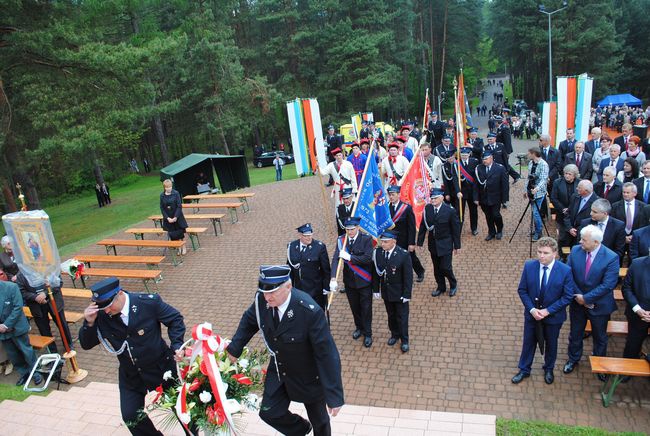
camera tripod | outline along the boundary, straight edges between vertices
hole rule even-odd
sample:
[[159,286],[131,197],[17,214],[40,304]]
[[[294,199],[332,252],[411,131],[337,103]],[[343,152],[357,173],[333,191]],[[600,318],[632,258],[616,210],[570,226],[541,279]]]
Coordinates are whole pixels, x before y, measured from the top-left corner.
[[[509,243],[511,243],[519,228],[529,208],[530,208],[529,240],[529,257],[532,258],[532,251],[534,222],[533,209],[531,208],[531,204],[537,211],[541,219],[542,215],[538,206],[534,198],[531,198],[531,194],[528,194],[528,203],[522,214],[516,227],[512,235],[509,240]],[[542,219],[542,224],[543,228],[546,233],[546,236],[550,236],[545,222]]]

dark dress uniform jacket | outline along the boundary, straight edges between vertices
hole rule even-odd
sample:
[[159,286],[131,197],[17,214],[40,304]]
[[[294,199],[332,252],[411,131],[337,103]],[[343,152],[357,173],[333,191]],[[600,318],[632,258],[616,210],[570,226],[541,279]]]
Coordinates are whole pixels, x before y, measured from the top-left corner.
[[18,286],[12,282],[0,281],[0,312],[0,324],[4,324],[9,330],[4,333],[0,333],[0,341],[27,334],[30,328],[29,323],[23,311],[23,303]]
[[[346,250],[351,254],[351,258],[350,262],[363,270],[368,276],[368,280],[366,280],[356,274],[349,266],[347,262],[344,262],[343,273],[344,286],[357,289],[371,286],[372,255],[373,247],[371,237],[359,231],[353,246],[346,245]],[[332,260],[331,269],[332,278],[336,275],[336,270],[338,266],[339,258],[339,245],[342,245],[342,238],[339,238]]]
[[477,137],[472,144],[471,140],[472,141],[470,138],[468,141],[472,146],[472,156],[480,161],[482,158],[484,147],[484,143],[482,138]]
[[[150,390],[161,384],[164,371],[175,369],[174,351],[180,348],[184,341],[185,327],[182,315],[174,308],[164,302],[158,294],[129,293],[129,315],[128,326],[124,325],[119,314],[111,317],[103,311],[99,311],[95,323],[89,327],[86,320],[79,332],[79,340],[83,349],[88,350],[99,344],[97,329],[115,350],[119,350],[126,339],[130,350],[126,350],[117,357],[120,363],[119,372],[119,384],[128,386],[131,390],[145,388]],[[161,324],[167,325],[170,345],[166,343],[161,334]]]
[[[487,170],[486,166],[482,164],[476,167],[476,182],[474,185],[474,201],[478,201],[482,204],[490,206],[507,202],[509,199],[509,192],[508,175],[504,166],[494,162],[490,171],[486,174]],[[479,183],[479,180],[486,183],[484,184]]]
[[[313,299],[305,293],[294,288],[291,291],[290,302],[276,330],[273,321],[273,309],[267,306],[265,299],[260,293],[256,294],[259,313],[259,327],[257,319],[255,302],[250,306],[243,315],[237,330],[228,347],[228,352],[236,357],[240,356],[244,347],[260,328],[269,347],[277,356],[272,357],[267,370],[264,393],[270,396],[284,385],[291,400],[308,404],[319,401],[324,398],[327,405],[332,408],[342,406],[344,402],[340,358],[323,312]],[[277,361],[277,370],[273,361]]]
[[[395,226],[393,230],[398,231],[397,240],[397,244],[399,247],[406,248],[410,245],[415,245],[416,233],[415,216],[410,205],[401,202],[398,202],[396,208],[391,204],[389,207]],[[403,206],[406,206],[403,212],[396,222],[394,218],[396,214]]]
[[[461,249],[460,226],[460,222],[456,211],[449,205],[442,203],[436,216],[433,204],[427,204],[424,209],[423,220],[419,228],[418,241],[418,246],[422,246],[427,233],[429,234],[428,245],[429,251],[439,256],[443,256],[452,254],[453,249]],[[426,229],[434,226],[431,231]]]
[[493,154],[494,162],[503,165],[505,168],[506,164],[506,160],[504,146],[502,143],[497,142],[485,145],[484,150],[490,150]]
[[338,205],[336,213],[338,235],[340,236],[345,234],[345,229],[344,225],[346,218],[351,216],[352,211],[354,208],[356,202],[352,201],[349,207],[349,213],[347,210],[346,206],[342,203]]
[[[291,279],[294,287],[307,293],[313,298],[322,294],[322,290],[329,290],[330,272],[330,265],[326,247],[321,241],[313,240],[311,244],[307,246],[302,254],[300,248],[300,241],[296,240],[291,242],[288,247],[288,263],[291,268]],[[294,268],[295,264],[299,268]]]
[[496,130],[496,141],[503,144],[505,153],[509,155],[513,153],[513,151],[510,128],[507,125],[503,124]]
[[564,178],[565,177],[560,177],[553,182],[550,199],[555,209],[556,215],[556,221],[559,223],[563,223],[566,228],[571,228],[570,217],[570,209],[565,216],[562,211],[565,208],[569,209],[572,196],[576,193],[576,189],[580,180],[576,178],[572,184],[568,184]]
[[385,258],[384,251],[381,247],[375,248],[375,265],[376,269],[373,272],[373,292],[376,293],[380,292],[383,299],[389,302],[400,302],[402,297],[411,300],[413,280],[412,262],[409,253],[402,248],[396,245],[388,261]]

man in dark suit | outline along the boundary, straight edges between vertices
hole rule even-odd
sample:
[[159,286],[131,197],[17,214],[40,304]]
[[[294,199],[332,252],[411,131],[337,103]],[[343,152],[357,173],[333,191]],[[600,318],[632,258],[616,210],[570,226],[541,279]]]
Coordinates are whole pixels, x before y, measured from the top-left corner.
[[476,168],[479,164],[479,161],[471,155],[473,149],[469,147],[462,147],[460,154],[461,158],[460,165],[460,189],[458,189],[458,177],[454,179],[456,195],[461,194],[457,200],[461,203],[463,219],[461,223],[461,230],[464,223],[467,218],[466,211],[466,205],[469,212],[470,224],[472,235],[478,235],[478,206],[474,203],[473,198],[474,185],[476,184]]
[[[331,434],[329,415],[336,416],[344,403],[340,357],[330,331],[323,311],[309,295],[293,287],[288,265],[274,266],[261,266],[258,287],[254,303],[244,312],[237,330],[227,348],[233,362],[240,356],[245,346],[257,332],[261,331],[264,341],[271,357],[264,382],[264,391],[259,414],[261,419],[283,435],[306,435],[313,430],[313,434],[323,436]],[[304,403],[309,421],[288,410],[291,401]]]
[[[167,371],[176,372],[175,358],[180,359],[184,353],[180,349],[184,341],[185,327],[182,315],[174,308],[164,302],[158,294],[127,293],[121,289],[118,278],[110,277],[91,286],[92,302],[84,311],[84,322],[79,332],[79,341],[83,350],[90,350],[100,343],[111,354],[116,355],[119,361],[119,379],[120,403],[122,418],[125,423],[137,423],[128,429],[135,435],[162,435],[154,426],[149,417],[142,418],[141,413],[147,391],[152,391],[162,384],[164,389],[171,386],[171,378],[168,383],[163,381],[163,374]],[[161,334],[161,324],[167,325],[170,344],[166,343]]]
[[500,212],[501,206],[505,204],[509,199],[508,175],[505,169],[502,165],[495,163],[491,151],[486,150],[483,157],[482,164],[478,165],[475,170],[476,178],[474,189],[473,197],[475,204],[480,205],[485,215],[488,229],[488,234],[485,240],[488,241],[494,239],[500,240],[503,236],[503,219]]
[[586,218],[590,217],[591,205],[598,197],[593,192],[593,186],[590,180],[582,180],[578,183],[577,192],[571,199],[569,210],[569,222],[567,223],[570,227],[568,232],[572,239],[568,245],[572,246],[578,234],[578,229],[580,226],[580,222]]
[[600,198],[607,199],[610,203],[614,203],[622,199],[622,184],[616,177],[615,171],[614,167],[607,167],[603,170],[602,181],[597,182],[594,186],[594,191]]
[[416,233],[415,216],[410,205],[400,201],[400,186],[392,185],[387,188],[389,200],[389,209],[394,225],[394,229],[397,239],[397,245],[405,250],[410,254],[411,262],[413,269],[417,275],[417,282],[423,282],[425,270],[415,252],[416,242]]
[[322,309],[326,308],[327,299],[326,296],[329,291],[329,282],[331,273],[329,259],[326,246],[323,242],[313,239],[313,227],[308,223],[297,228],[299,235],[299,239],[292,241],[287,248],[287,262],[291,268],[291,272],[290,276],[294,287],[303,291],[310,295],[319,305]]
[[607,200],[603,199],[596,199],[591,206],[590,218],[586,218],[580,222],[580,227],[578,233],[583,228],[589,225],[597,226],[603,233],[602,245],[608,248],[617,254],[622,261],[625,250],[625,226],[624,222],[610,216],[611,206]]
[[482,157],[483,152],[484,148],[484,143],[482,139],[478,137],[478,128],[471,128],[469,131],[469,138],[468,143],[471,144],[472,153],[473,157],[479,161]]
[[[578,364],[582,356],[585,327],[588,319],[591,323],[593,340],[593,356],[606,356],[608,339],[607,332],[607,324],[611,314],[617,307],[612,291],[618,282],[619,258],[613,251],[602,245],[603,233],[597,226],[589,225],[580,231],[580,244],[573,247],[566,264],[571,268],[574,281],[576,285],[576,293],[570,305],[570,324],[571,328],[569,336],[568,359],[563,369],[564,374],[570,374]],[[598,373],[598,378],[602,381],[606,381],[606,376]]]
[[[446,279],[449,280],[450,291],[449,296],[453,297],[457,291],[457,281],[453,272],[453,254],[461,249],[460,222],[456,211],[444,202],[444,191],[433,188],[431,196],[431,203],[425,206],[418,236],[418,246],[422,247],[428,232],[428,247],[434,268],[434,274],[437,286],[431,295],[437,297],[446,291]],[[506,180],[507,186],[507,176],[503,170]]]
[[442,143],[442,138],[444,134],[444,130],[445,123],[444,123],[438,119],[438,113],[434,111],[430,113],[427,129],[432,133],[432,138],[431,142],[437,146]]
[[625,223],[626,245],[629,248],[632,238],[633,231],[648,225],[648,217],[645,210],[646,206],[643,202],[635,199],[637,191],[637,189],[634,183],[628,182],[623,185],[622,193],[623,199],[613,204],[612,205],[611,216]]
[[[521,177],[509,163],[509,155],[513,153],[512,141],[511,136],[511,131],[508,123],[500,116],[495,116],[496,126],[496,142],[503,144],[504,154],[504,159],[505,163],[503,164],[509,176],[513,178],[513,183],[519,180]],[[503,108],[504,116],[509,116],[509,110],[506,111],[507,108]]]
[[343,282],[354,320],[355,328],[352,336],[355,340],[364,335],[364,347],[369,348],[372,344],[372,278],[371,274],[373,245],[371,237],[359,231],[360,217],[348,217],[345,223],[346,229],[346,235],[338,238],[332,260],[331,269],[330,292],[335,292],[337,288],[337,277],[339,258],[343,260]]
[[622,134],[614,139],[614,144],[619,145],[621,151],[627,151],[627,145],[630,139],[633,134],[633,128],[631,124],[627,123],[622,125]]
[[570,216],[570,205],[572,197],[577,191],[577,187],[580,181],[577,165],[569,164],[564,167],[563,176],[554,181],[550,199],[554,207],[556,214],[556,220],[559,234],[558,243],[560,247],[570,246],[572,237],[567,233],[571,229]]
[[630,245],[630,257],[632,260],[649,254],[650,244],[650,224],[633,231],[631,240]]
[[550,146],[551,137],[546,134],[541,134],[539,140],[539,144],[542,155],[541,157],[546,161],[549,167],[549,192],[552,192],[552,183],[559,177],[562,161],[559,151]]
[[593,155],[596,149],[600,148],[600,139],[602,134],[602,130],[598,127],[591,128],[591,140],[585,142],[585,151]]
[[562,163],[565,159],[567,154],[574,152],[574,147],[576,143],[575,136],[575,130],[572,128],[568,128],[566,131],[566,139],[560,142],[558,149],[560,156]]
[[[37,359],[35,352],[30,343],[28,334],[30,329],[29,323],[23,311],[23,302],[19,288],[15,283],[8,281],[0,281],[0,304],[2,304],[0,311],[0,342],[3,346],[9,360],[20,375],[16,385],[19,386],[25,384],[34,365]],[[35,385],[42,383],[42,376],[37,372],[35,372],[33,378]]]
[[518,384],[525,378],[529,377],[536,347],[538,343],[536,332],[541,322],[545,347],[544,363],[543,367],[545,374],[544,379],[547,384],[552,384],[554,380],[553,370],[555,365],[559,332],[567,317],[566,308],[570,303],[575,292],[575,286],[570,267],[560,262],[556,262],[558,247],[557,243],[554,239],[547,237],[541,237],[537,244],[537,260],[530,260],[525,263],[518,289],[519,296],[524,306],[524,327],[523,344],[519,362],[519,371],[512,379],[512,383]]
[[496,133],[488,133],[487,138],[487,143],[484,147],[484,155],[486,151],[490,151],[492,154],[495,163],[497,163],[505,167],[506,165],[506,160],[504,148],[503,144],[496,141]]
[[643,176],[637,179],[633,180],[633,182],[637,188],[637,194],[636,198],[646,204],[650,204],[650,158],[642,164],[641,171]]
[[411,259],[407,251],[396,245],[398,235],[391,231],[385,231],[380,237],[381,247],[376,248],[373,255],[374,264],[373,275],[373,294],[376,299],[381,297],[384,301],[387,312],[388,324],[391,336],[387,343],[391,347],[400,339],[401,341],[401,352],[409,352],[408,320],[409,316],[409,302],[411,298],[413,281],[413,272],[411,264]]
[[613,167],[615,176],[618,172],[623,171],[624,159],[620,159],[621,149],[617,144],[611,144],[609,151],[609,157],[602,159],[599,168],[597,175],[599,181],[603,181],[603,172],[606,167]]
[[622,292],[627,303],[625,313],[628,323],[628,333],[624,350],[623,357],[628,358],[635,359],[639,357],[644,340],[648,337],[648,330],[650,327],[650,257],[646,251],[645,255],[634,259],[630,265],[622,286]]
[[345,228],[344,223],[347,218],[351,216],[352,212],[354,209],[354,195],[351,188],[344,188],[342,191],[342,203],[337,206],[336,212],[336,216],[338,236],[345,235]]
[[577,141],[574,146],[574,151],[567,153],[564,159],[564,167],[568,164],[574,164],[579,168],[580,179],[591,180],[593,173],[592,154],[585,151],[585,144],[581,141]]
[[436,156],[437,156],[443,161],[445,161],[447,156],[451,154],[455,153],[455,146],[451,142],[451,137],[448,135],[444,135],[442,139],[442,143],[438,146],[436,148],[434,152]]

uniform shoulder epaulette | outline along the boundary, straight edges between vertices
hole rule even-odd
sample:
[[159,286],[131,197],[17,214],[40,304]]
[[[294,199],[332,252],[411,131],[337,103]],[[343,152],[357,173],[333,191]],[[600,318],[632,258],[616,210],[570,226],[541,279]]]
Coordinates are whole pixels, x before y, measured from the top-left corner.
[[312,312],[316,310],[317,306],[314,302],[309,302],[303,299],[300,299],[298,300],[300,305],[301,306]]
[[140,293],[142,294],[138,294],[138,298],[142,300],[153,300],[158,299],[160,298],[158,294],[148,293]]
[[323,245],[322,241],[316,241],[319,245]]
[[396,249],[404,253],[407,253],[407,249],[406,251],[405,249],[401,247],[396,245],[395,248]]

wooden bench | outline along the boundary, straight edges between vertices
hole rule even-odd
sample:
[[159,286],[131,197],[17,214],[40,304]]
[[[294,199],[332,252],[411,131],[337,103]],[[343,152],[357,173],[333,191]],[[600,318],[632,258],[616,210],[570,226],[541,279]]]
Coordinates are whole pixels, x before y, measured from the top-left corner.
[[609,377],[601,393],[602,401],[604,407],[608,407],[610,403],[616,388],[621,382],[623,378],[627,376],[642,377],[650,377],[650,364],[647,360],[643,359],[615,358],[611,357],[589,356],[591,367],[593,373],[613,375],[613,377]]
[[[628,332],[628,323],[625,321],[608,321],[607,330],[607,334],[613,336],[627,336]],[[585,332],[591,332],[592,330],[590,322],[591,321],[587,321]],[[650,334],[650,328],[649,330],[649,336]]]
[[616,288],[613,292],[614,296],[614,299],[617,301],[624,301],[624,298],[621,289]]
[[[212,224],[214,231],[216,237],[219,234],[223,234],[221,220],[226,214],[190,214],[185,216],[186,220],[210,220]],[[157,228],[159,224],[162,229],[162,225],[163,215],[152,215],[147,218],[150,219],[154,222],[154,227]],[[217,224],[219,227],[219,233],[217,230]]]
[[181,240],[176,241],[150,240],[145,241],[141,240],[131,240],[109,239],[103,239],[96,244],[105,246],[106,252],[108,255],[112,249],[115,256],[117,256],[116,249],[117,246],[131,247],[135,247],[139,249],[142,247],[157,248],[161,248],[166,251],[168,248],[172,255],[172,262],[175,267],[183,261],[177,262],[176,251],[185,245],[185,241]]
[[[138,279],[142,280],[146,291],[149,293],[148,282],[153,280],[154,284],[162,280],[162,271],[149,269],[145,270],[135,269],[111,269],[89,268],[85,268],[81,277],[83,287],[86,288],[86,285],[84,277],[113,277],[131,279]],[[72,281],[74,286],[76,287],[76,281],[73,277]]]
[[[126,233],[133,234],[136,239],[144,240],[144,235],[149,234],[162,235],[167,233],[164,229],[160,228],[130,228],[125,231]],[[186,227],[186,233],[189,234],[192,245],[193,251],[196,251],[200,247],[199,234],[205,233],[208,229],[204,227]]]
[[88,298],[90,299],[92,297],[92,293],[91,291],[87,289],[69,288],[61,288],[62,295],[65,297]]
[[[84,314],[79,312],[74,312],[65,310],[64,313],[66,320],[68,324],[73,324],[80,321],[84,319]],[[27,318],[33,318],[31,311],[29,307],[23,306],[23,312]],[[52,319],[51,315],[47,314],[50,319]]]
[[148,267],[157,266],[164,261],[165,257],[163,256],[128,256],[106,255],[77,255],[73,257],[91,268],[91,262],[112,263],[127,264],[143,264]]
[[188,195],[183,197],[183,200],[187,201],[191,201],[193,203],[199,203],[200,200],[229,199],[237,199],[243,203],[242,208],[243,213],[247,213],[250,209],[248,203],[248,199],[255,196],[255,192],[244,192],[242,193],[211,194]]
[[244,204],[241,202],[232,202],[230,203],[219,203],[183,204],[182,207],[184,209],[192,209],[194,213],[194,211],[199,212],[201,208],[212,209],[227,209],[230,214],[232,225],[238,221],[237,208],[242,206]]
[[55,342],[55,340],[53,337],[49,337],[32,334],[28,334],[29,338],[30,344],[34,349],[39,350],[47,347]]
[[561,250],[562,254],[566,256],[570,255],[571,247],[562,247]]
[[627,274],[628,268],[621,267],[619,271],[619,277],[624,279]]

